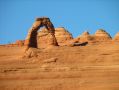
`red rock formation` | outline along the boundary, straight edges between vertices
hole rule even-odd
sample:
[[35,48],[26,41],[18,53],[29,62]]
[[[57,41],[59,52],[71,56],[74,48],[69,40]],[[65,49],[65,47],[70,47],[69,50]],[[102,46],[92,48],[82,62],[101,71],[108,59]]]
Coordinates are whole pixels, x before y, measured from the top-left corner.
[[[64,45],[65,43],[66,42],[72,39],[73,39],[72,34],[68,32],[65,28],[61,27],[57,28],[55,28],[55,36],[59,45]],[[41,29],[41,30],[38,34],[38,46],[41,47],[46,47],[50,42],[51,37],[52,38],[49,34],[47,29],[45,28]]]
[[114,40],[115,41],[119,41],[119,32],[115,35]]
[[89,32],[85,31],[87,32],[82,33],[79,37],[75,38],[75,42],[77,40],[79,42],[87,42],[92,43],[103,42],[107,43],[108,42],[112,42],[112,38],[111,37],[105,30],[101,29],[99,29],[99,31],[98,29],[94,35],[90,35]]
[[79,42],[85,42],[93,40],[93,36],[88,33],[90,32],[86,31],[84,32],[78,37],[77,38]]
[[25,40],[17,40],[15,43],[15,45],[20,46],[24,46],[24,44]]
[[95,41],[100,41],[98,42],[102,41],[106,42],[104,41],[108,41],[112,40],[111,36],[104,30],[102,29],[98,29],[100,30],[97,30],[94,36]]
[[37,48],[37,31],[38,31],[40,27],[45,26],[47,28],[48,32],[52,38],[52,40],[50,40],[52,46],[53,45],[58,46],[57,39],[56,41],[55,35],[55,31],[54,27],[49,18],[45,17],[41,18],[37,18],[30,30],[29,29],[28,35],[26,39],[25,44],[27,46],[27,50],[29,47]]

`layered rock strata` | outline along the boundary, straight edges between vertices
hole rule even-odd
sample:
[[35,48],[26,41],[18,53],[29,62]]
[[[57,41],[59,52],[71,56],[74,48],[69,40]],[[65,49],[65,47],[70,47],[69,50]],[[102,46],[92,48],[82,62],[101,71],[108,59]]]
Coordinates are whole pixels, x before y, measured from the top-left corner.
[[[73,38],[72,34],[68,32],[65,28],[61,27],[57,28],[55,28],[55,36],[59,45],[62,45],[66,42],[72,39],[73,39]],[[47,29],[46,28],[42,28],[38,33],[38,38],[37,36],[38,43],[38,47],[45,47],[49,44],[52,37],[50,36]]]

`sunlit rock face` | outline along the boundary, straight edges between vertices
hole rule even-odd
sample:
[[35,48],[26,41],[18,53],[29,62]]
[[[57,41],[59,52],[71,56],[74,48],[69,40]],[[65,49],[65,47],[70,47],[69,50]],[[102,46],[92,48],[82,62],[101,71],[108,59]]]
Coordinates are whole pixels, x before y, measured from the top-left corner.
[[[73,39],[73,38],[72,34],[68,32],[65,28],[61,27],[57,28],[55,28],[55,36],[59,45],[62,45],[66,42],[72,39]],[[52,38],[50,34],[49,32],[48,34],[48,30],[45,28],[43,28],[39,30],[37,38],[38,42],[38,47],[45,47],[50,44],[50,43],[52,39],[50,38]]]
[[99,31],[98,29],[94,35],[95,42],[96,41],[108,41],[112,40],[111,36],[104,30],[103,29],[99,29]]
[[96,31],[95,34],[91,35],[90,34],[88,31],[83,32],[80,36],[77,37],[77,40],[80,42],[110,42],[112,39],[110,35],[104,30],[102,29],[100,29]]
[[115,41],[119,41],[119,32],[115,35],[114,40]]
[[79,42],[87,42],[93,40],[93,36],[88,33],[90,32],[86,31],[84,32],[79,36],[77,38]]

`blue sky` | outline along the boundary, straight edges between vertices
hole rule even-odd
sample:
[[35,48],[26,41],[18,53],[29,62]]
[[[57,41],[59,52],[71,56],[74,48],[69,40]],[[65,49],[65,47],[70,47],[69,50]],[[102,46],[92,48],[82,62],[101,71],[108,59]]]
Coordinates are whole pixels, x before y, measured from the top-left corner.
[[113,36],[119,31],[119,0],[0,0],[0,44],[10,43],[11,42],[15,42],[16,40],[20,40],[25,39],[26,36],[29,28],[30,28],[35,19],[35,18],[39,17],[46,16],[50,18],[55,27],[65,27],[68,31],[72,33],[74,37],[78,36],[79,35],[83,32],[85,31],[89,31],[92,34],[94,34],[96,30],[101,28],[104,29]]

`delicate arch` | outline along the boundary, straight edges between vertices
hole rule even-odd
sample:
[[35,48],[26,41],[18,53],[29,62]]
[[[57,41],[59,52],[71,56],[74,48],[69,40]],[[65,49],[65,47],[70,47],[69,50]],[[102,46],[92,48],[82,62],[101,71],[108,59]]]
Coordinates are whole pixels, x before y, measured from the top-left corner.
[[46,28],[52,36],[53,40],[52,41],[52,45],[57,46],[58,46],[58,45],[55,35],[55,31],[54,27],[49,18],[45,17],[41,17],[43,18],[37,18],[35,22],[34,21],[33,25],[30,30],[28,34],[26,42],[27,48],[31,47],[36,48],[37,48],[37,31],[38,31],[40,27],[45,26]]

